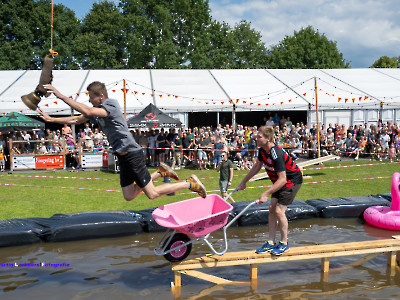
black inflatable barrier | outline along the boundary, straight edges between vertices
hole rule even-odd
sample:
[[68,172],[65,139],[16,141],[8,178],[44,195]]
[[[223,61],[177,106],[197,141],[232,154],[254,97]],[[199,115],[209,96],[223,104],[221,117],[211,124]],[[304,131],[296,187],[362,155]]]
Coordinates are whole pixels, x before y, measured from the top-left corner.
[[147,232],[162,232],[167,230],[168,229],[157,224],[153,217],[152,216],[152,212],[157,208],[149,208],[147,209],[141,210],[137,213],[139,213],[144,216],[143,217],[142,223],[144,231]]
[[[270,203],[269,199],[268,201],[262,204],[256,204],[250,207],[238,220],[239,226],[246,226],[268,224],[269,209]],[[285,213],[288,221],[311,218],[318,216],[318,210],[314,207],[305,203],[306,202],[296,199],[295,199],[291,205],[289,205]],[[235,214],[239,213],[252,201],[246,201],[244,202],[235,203]]]
[[6,219],[0,220],[0,247],[4,247],[11,246],[31,244],[37,243],[42,241],[40,237],[42,235],[44,228],[35,221],[40,219],[38,218],[27,218],[25,219]]
[[[139,211],[118,211],[92,212],[65,214],[56,214],[49,218],[4,219],[0,221],[0,247],[23,245],[41,242],[55,242],[119,236],[137,234],[144,232],[159,232],[167,230],[156,223],[152,215],[154,207]],[[378,205],[390,206],[391,195],[389,194],[373,195],[366,197],[358,197],[314,199],[305,202],[296,199],[287,209],[286,214],[289,221],[317,217],[331,218],[352,217],[360,217],[367,207]],[[263,204],[256,204],[250,207],[232,226],[236,225],[243,226],[268,224],[270,200]],[[229,216],[229,222],[248,205],[251,201],[233,203],[233,209]]]
[[69,214],[56,214],[47,220],[48,231],[46,233],[43,237],[44,240],[50,242],[54,242],[78,240],[95,238],[110,237],[114,237],[142,233],[143,229],[141,220],[128,211],[110,211],[108,212],[93,212]]
[[325,218],[332,218],[361,217],[365,209],[371,206],[390,206],[390,202],[382,197],[381,197],[371,195],[366,197],[338,197],[322,199],[315,199],[307,200],[306,203],[310,205],[315,207],[318,211],[320,217]]
[[385,199],[391,201],[392,197],[391,193],[386,193],[384,194],[380,194],[375,196],[380,197]]

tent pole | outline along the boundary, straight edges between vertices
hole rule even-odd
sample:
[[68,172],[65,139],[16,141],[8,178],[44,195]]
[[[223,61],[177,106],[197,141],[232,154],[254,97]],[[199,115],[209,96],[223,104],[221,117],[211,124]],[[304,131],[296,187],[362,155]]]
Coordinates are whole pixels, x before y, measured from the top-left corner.
[[317,79],[318,78],[314,77],[315,87],[315,91],[316,107],[317,129],[317,144],[318,146],[317,157],[320,158],[320,141],[319,124],[319,114],[318,103],[317,86]]
[[126,81],[127,80],[123,79],[123,83],[124,99],[124,114],[125,120],[127,119],[126,110]]

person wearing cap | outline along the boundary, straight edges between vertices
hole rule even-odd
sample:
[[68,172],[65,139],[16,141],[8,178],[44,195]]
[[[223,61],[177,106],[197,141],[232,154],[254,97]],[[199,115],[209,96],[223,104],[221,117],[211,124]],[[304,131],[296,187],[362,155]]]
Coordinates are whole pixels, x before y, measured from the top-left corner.
[[94,81],[88,85],[87,89],[89,97],[89,101],[93,107],[75,101],[60,93],[55,87],[50,84],[43,85],[45,88],[52,91],[55,96],[63,101],[73,109],[81,113],[81,115],[55,118],[50,116],[38,108],[38,112],[45,121],[66,124],[81,124],[90,120],[100,126],[107,138],[114,152],[118,158],[120,169],[120,182],[125,200],[129,201],[135,199],[142,190],[148,198],[152,199],[184,189],[190,189],[205,198],[207,193],[204,187],[198,178],[194,175],[190,176],[186,181],[175,183],[167,183],[155,186],[152,181],[161,177],[170,177],[179,181],[178,175],[166,163],[161,163],[156,171],[150,175],[147,169],[142,149],[133,137],[129,130],[125,119],[117,100],[108,98],[108,94],[105,84],[98,81]]

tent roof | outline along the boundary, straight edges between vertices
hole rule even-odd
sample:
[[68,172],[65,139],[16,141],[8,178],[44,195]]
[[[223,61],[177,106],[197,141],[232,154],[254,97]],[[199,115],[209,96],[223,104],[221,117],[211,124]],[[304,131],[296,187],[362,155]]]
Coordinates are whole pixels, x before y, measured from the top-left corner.
[[[127,115],[135,115],[151,102],[164,112],[221,111],[232,111],[234,103],[236,111],[263,110],[302,110],[315,109],[314,77],[317,77],[317,98],[320,109],[378,109],[383,101],[383,108],[400,108],[400,69],[370,69],[254,69],[232,70],[53,70],[53,84],[64,94],[80,102],[89,104],[85,89],[90,82],[97,80],[106,83],[110,99],[115,97],[124,108],[124,98],[123,89],[125,81],[127,91],[126,98]],[[33,91],[38,83],[41,70],[18,71],[0,71],[0,114],[11,112],[20,112],[26,114],[37,114],[23,105],[20,97]],[[42,99],[39,106],[50,114],[71,114],[70,108],[52,95]]]
[[179,128],[182,124],[180,121],[173,118],[164,113],[151,103],[143,109],[139,114],[127,120],[128,127],[131,128]]

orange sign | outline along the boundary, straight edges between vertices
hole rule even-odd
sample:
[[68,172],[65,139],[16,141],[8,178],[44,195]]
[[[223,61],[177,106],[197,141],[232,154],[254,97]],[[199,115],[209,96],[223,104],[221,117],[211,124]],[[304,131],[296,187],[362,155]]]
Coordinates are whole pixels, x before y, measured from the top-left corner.
[[39,169],[46,168],[63,168],[64,164],[64,159],[62,155],[47,155],[45,156],[35,156],[35,168]]

